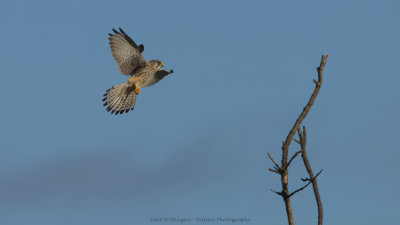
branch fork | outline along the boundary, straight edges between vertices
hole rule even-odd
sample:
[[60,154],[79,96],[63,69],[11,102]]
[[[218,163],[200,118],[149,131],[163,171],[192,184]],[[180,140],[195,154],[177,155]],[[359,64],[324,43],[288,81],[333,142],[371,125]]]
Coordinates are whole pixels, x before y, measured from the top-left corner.
[[[329,56],[325,53],[321,58],[320,66],[317,68],[318,76],[318,81],[314,79],[313,81],[316,86],[307,104],[303,109],[289,133],[285,141],[282,141],[282,153],[281,166],[276,162],[269,152],[268,154],[269,158],[274,164],[273,168],[269,168],[269,171],[279,174],[281,177],[282,190],[280,191],[270,190],[273,192],[281,196],[285,204],[289,225],[294,225],[293,214],[290,199],[293,195],[303,190],[311,184],[313,184],[313,188],[318,208],[318,225],[322,225],[323,211],[316,178],[321,174],[323,170],[320,171],[314,176],[308,159],[306,150],[307,138],[307,133],[304,125],[302,130],[300,126],[312,107],[322,85],[322,77],[325,65]],[[290,194],[288,187],[288,169],[292,162],[299,155],[301,155],[305,166],[310,178],[306,178],[300,179],[304,182],[309,182]],[[292,140],[293,140],[300,145],[300,150],[296,152],[288,160],[289,148]],[[296,131],[299,137],[298,140],[294,138]]]

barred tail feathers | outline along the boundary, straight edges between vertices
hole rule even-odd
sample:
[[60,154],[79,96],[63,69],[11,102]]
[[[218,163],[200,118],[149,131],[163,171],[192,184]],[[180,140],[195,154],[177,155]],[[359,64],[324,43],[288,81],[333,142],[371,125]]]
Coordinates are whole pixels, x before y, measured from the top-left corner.
[[112,114],[116,115],[129,112],[129,111],[134,109],[135,104],[136,100],[136,95],[134,91],[134,90],[135,89],[126,83],[122,83],[124,84],[116,85],[107,90],[105,94],[104,93],[104,97],[103,101],[105,102],[103,106],[107,106],[106,110]]

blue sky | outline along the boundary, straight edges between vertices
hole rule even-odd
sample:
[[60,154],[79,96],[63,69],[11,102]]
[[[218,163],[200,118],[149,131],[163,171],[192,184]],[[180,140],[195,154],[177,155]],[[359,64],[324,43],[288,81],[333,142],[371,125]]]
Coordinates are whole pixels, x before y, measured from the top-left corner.
[[[212,217],[251,218],[250,224],[286,224],[283,201],[269,189],[280,189],[279,177],[266,171],[272,164],[266,158],[267,151],[279,159],[281,143],[311,94],[318,64],[323,53],[329,53],[322,90],[304,125],[308,128],[308,153],[314,170],[325,169],[318,180],[325,211],[325,224],[398,224],[398,205],[400,185],[398,159],[400,155],[398,142],[400,82],[398,67],[400,6],[399,1],[195,1],[1,1],[0,6],[1,43],[0,60],[2,102],[0,136],[0,224],[153,224],[151,217],[172,217],[181,218]],[[110,52],[107,33],[120,26],[137,42],[145,45],[144,56],[148,59],[160,59],[174,73],[152,87],[143,89],[137,100],[135,111],[119,116],[107,114],[101,103],[103,92],[113,85],[125,82],[127,77],[120,74]],[[296,224],[310,224],[316,220],[316,208],[310,188],[292,197]],[[297,189],[306,173],[300,160],[294,163],[290,172],[290,190]],[[298,146],[292,145],[291,152],[297,151]]]

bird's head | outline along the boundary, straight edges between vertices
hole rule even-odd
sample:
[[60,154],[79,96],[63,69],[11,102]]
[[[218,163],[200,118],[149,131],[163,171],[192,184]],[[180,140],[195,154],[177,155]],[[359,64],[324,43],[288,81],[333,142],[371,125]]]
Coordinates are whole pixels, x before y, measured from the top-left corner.
[[159,60],[151,60],[150,62],[153,67],[159,70],[164,66],[163,62]]

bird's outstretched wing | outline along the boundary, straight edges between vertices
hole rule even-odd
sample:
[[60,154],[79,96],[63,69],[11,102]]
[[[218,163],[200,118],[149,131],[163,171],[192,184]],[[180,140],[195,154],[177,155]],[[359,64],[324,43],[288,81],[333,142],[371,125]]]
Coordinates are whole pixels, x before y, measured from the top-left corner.
[[113,28],[114,34],[109,34],[110,45],[113,56],[118,65],[119,70],[122,74],[129,75],[139,68],[146,66],[146,60],[142,54],[144,47],[142,44],[138,46],[120,27],[118,32]]
[[113,87],[105,92],[107,93],[103,95],[106,97],[102,100],[105,101],[105,102],[103,106],[107,106],[107,112],[111,111],[112,115],[115,111],[115,115],[121,114],[125,112],[126,113],[134,109],[136,101],[136,94],[133,90],[135,89],[126,83],[121,84],[113,86]]

